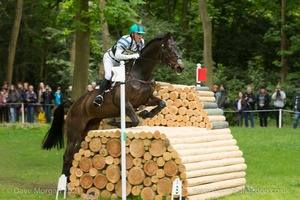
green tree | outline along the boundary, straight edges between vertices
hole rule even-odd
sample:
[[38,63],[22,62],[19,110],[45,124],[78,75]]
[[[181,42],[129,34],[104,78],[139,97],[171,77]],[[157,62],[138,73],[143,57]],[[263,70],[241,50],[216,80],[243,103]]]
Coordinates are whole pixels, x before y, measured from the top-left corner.
[[[196,63],[205,63],[205,56],[208,52],[204,48],[204,30],[199,15],[199,0],[178,0],[174,1],[162,0],[153,1],[149,0],[109,0],[104,6],[105,0],[89,1],[88,6],[88,12],[81,13],[88,19],[88,23],[82,23],[76,19],[76,14],[79,8],[74,0],[57,0],[37,1],[29,0],[24,2],[19,34],[12,73],[12,82],[23,81],[28,81],[36,86],[41,80],[53,87],[60,86],[64,89],[74,81],[78,81],[84,89],[87,82],[73,77],[76,55],[75,36],[78,28],[89,31],[88,47],[89,55],[84,67],[86,71],[84,76],[90,81],[94,81],[98,78],[99,70],[104,70],[101,66],[103,53],[123,34],[128,34],[130,25],[138,22],[143,24],[147,33],[144,37],[146,43],[163,32],[170,32],[174,35],[178,35],[176,42],[182,54],[186,69],[179,77],[170,72],[170,68],[158,66],[154,74],[156,80],[174,83],[195,84]],[[253,84],[254,88],[264,83],[271,89],[285,78],[283,85],[290,90],[288,94],[293,94],[300,86],[298,79],[300,64],[300,34],[300,7],[298,1],[285,1],[285,6],[280,1],[263,0],[259,1],[247,0],[225,1],[219,0],[206,1],[212,27],[211,38],[212,36],[213,82],[226,84],[229,91],[244,87],[249,84]],[[10,72],[8,66],[8,50],[14,22],[16,1],[2,0],[0,4],[0,52],[0,71],[0,80],[3,81]],[[285,24],[280,15],[285,7]],[[284,73],[282,73],[282,61],[286,61]],[[285,48],[281,48],[281,42],[285,41]],[[285,33],[286,41],[281,33],[281,29]],[[104,33],[110,36],[102,35]],[[82,89],[81,93],[86,91]]]

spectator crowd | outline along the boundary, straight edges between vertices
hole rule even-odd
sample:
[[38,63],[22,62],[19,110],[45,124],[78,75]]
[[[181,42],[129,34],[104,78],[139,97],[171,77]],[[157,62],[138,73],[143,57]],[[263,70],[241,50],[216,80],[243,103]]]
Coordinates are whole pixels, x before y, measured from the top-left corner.
[[[65,93],[61,92],[61,87],[57,87],[54,91],[49,85],[46,85],[41,81],[36,91],[33,85],[31,85],[27,82],[22,83],[18,82],[16,85],[12,84],[9,86],[7,81],[4,81],[1,88],[0,99],[0,123],[7,122],[15,123],[19,121],[21,117],[22,111],[25,114],[26,122],[33,123],[35,118],[35,113],[38,113],[37,118],[40,123],[51,123],[52,113],[58,106],[64,102],[71,102],[72,86],[69,86]],[[92,82],[91,84],[87,85],[86,90],[88,92],[93,91],[97,86],[96,82]],[[21,107],[23,103],[24,107]]]
[[[213,90],[216,101],[218,108],[223,109],[231,107],[234,109],[237,125],[241,127],[243,126],[243,122],[245,122],[245,127],[249,127],[249,120],[252,128],[254,127],[254,113],[257,112],[259,117],[259,123],[260,127],[268,127],[268,118],[271,111],[273,111],[276,122],[277,127],[282,126],[283,124],[282,117],[280,117],[280,109],[284,109],[285,103],[286,95],[283,89],[279,86],[276,87],[275,91],[270,95],[263,84],[257,94],[254,94],[251,86],[248,86],[245,92],[241,91],[238,92],[232,104],[230,103],[230,99],[227,94],[227,91],[224,85],[221,84],[220,86],[216,85],[213,86]],[[297,128],[298,121],[300,117],[300,91],[294,98],[295,116],[294,114],[293,128]],[[269,110],[272,108],[271,107],[275,109]]]
[[[51,123],[52,113],[63,101],[63,95],[59,86],[54,92],[49,85],[46,85],[41,81],[38,88],[36,91],[33,85],[31,85],[27,82],[22,83],[20,82],[15,85],[13,84],[9,86],[7,81],[4,81],[1,88],[0,99],[0,123],[7,122],[15,123],[19,121],[23,112],[27,123],[34,123],[35,117],[35,113],[38,113],[37,119],[38,119],[40,123]],[[72,85],[67,90],[65,95],[68,102],[71,99]]]
[[[72,86],[69,86],[65,93],[62,94],[61,87],[58,87],[53,91],[51,87],[41,82],[40,83],[37,90],[27,82],[22,83],[20,82],[15,85],[8,85],[7,81],[4,81],[1,88],[0,99],[0,123],[6,122],[10,122],[14,123],[20,121],[20,115],[24,112],[27,123],[33,123],[34,121],[35,112],[38,112],[38,120],[42,123],[51,123],[52,113],[57,107],[65,101],[71,102]],[[279,109],[283,109],[285,105],[286,94],[280,86],[277,86],[273,94],[268,93],[265,86],[261,86],[258,94],[254,94],[251,86],[248,86],[245,92],[239,91],[236,96],[236,99],[231,103],[225,86],[221,84],[220,86],[216,85],[213,86],[213,90],[218,108],[225,110],[224,109],[232,107],[234,109],[237,125],[241,127],[243,126],[243,122],[245,122],[245,127],[249,127],[249,121],[252,128],[254,127],[254,112],[258,112],[260,127],[268,127],[268,119],[271,101],[273,103],[274,111],[273,109],[277,127],[279,127],[280,121],[280,114]],[[300,92],[296,94],[294,100],[295,112],[293,124],[293,128],[297,128],[299,117],[300,119]],[[97,86],[96,82],[93,82],[86,87],[87,92],[93,91]]]

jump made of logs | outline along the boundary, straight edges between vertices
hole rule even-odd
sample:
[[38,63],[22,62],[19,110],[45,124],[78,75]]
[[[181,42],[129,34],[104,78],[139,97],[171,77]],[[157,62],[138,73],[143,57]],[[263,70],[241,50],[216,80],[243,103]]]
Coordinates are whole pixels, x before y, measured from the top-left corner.
[[[215,100],[214,93],[206,87],[197,88],[194,86],[180,85],[176,85],[168,83],[161,82],[157,82],[157,86],[154,95],[162,99],[166,102],[166,107],[158,114],[152,118],[142,119],[140,118],[141,123],[139,124],[142,126],[156,126],[179,127],[187,127],[191,126],[210,129],[208,130],[217,129],[228,128],[229,125],[225,118],[223,110],[218,108]],[[99,129],[106,129],[111,128],[104,119]],[[145,107],[139,111],[141,111],[145,109],[149,111],[154,107]]]
[[[224,196],[238,191],[244,188],[246,182],[245,177],[246,164],[229,128],[210,130],[205,128],[193,127],[169,127],[155,126],[155,127],[143,126],[126,129],[127,134],[126,143],[126,163],[127,177],[126,194],[129,196],[140,196],[144,200],[160,200],[165,196],[170,199],[172,187],[172,183],[178,176],[181,179],[183,196],[190,200],[195,200],[213,198]],[[111,129],[109,130],[98,130],[90,131],[82,143],[79,152],[75,154],[71,169],[70,182],[68,185],[69,196],[80,195],[85,199],[95,199],[99,197],[110,199],[115,199],[121,197],[122,192],[121,181],[121,158],[120,129]]]

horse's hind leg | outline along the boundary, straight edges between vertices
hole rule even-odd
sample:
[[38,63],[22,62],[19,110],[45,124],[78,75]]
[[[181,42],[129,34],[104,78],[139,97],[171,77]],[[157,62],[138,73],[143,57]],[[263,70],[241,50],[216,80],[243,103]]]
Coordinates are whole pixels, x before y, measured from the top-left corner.
[[67,144],[65,152],[63,158],[63,165],[62,174],[65,174],[68,178],[70,175],[70,171],[69,171],[71,167],[72,158],[73,152],[75,145],[75,141],[71,139],[67,139]]
[[71,167],[73,158],[75,151],[75,147],[79,141],[78,142],[78,138],[81,138],[81,135],[84,131],[86,126],[85,122],[81,119],[78,119],[74,118],[72,119],[67,119],[66,122],[67,123],[66,126],[67,143],[65,152],[63,158],[63,165],[62,174],[65,174],[68,178],[70,174],[70,172],[69,171]]
[[162,100],[152,95],[149,99],[147,105],[148,106],[158,106],[156,107],[149,112],[146,110],[143,111],[139,113],[139,116],[143,118],[143,119],[147,118],[151,118],[155,116],[157,114],[165,107],[166,107],[166,103]]
[[[77,132],[78,133],[76,137],[73,137],[73,135],[70,137],[68,136],[67,146],[64,157],[63,174],[66,174],[67,178],[70,174],[70,172],[69,171],[71,167],[73,158],[75,153],[78,152],[81,146],[81,143],[84,139],[88,132],[88,131],[98,129],[100,121],[102,121],[98,119],[93,119],[95,120],[90,120],[86,126],[85,123],[76,124],[76,128]],[[72,132],[68,132],[68,134],[72,134]]]
[[85,138],[87,134],[90,130],[97,130],[99,129],[99,125],[101,120],[99,119],[92,119],[94,120],[90,120],[87,125],[84,131],[81,135],[81,137],[79,141],[77,143],[74,150],[74,155],[77,151],[78,153],[81,146],[81,142],[84,141]]

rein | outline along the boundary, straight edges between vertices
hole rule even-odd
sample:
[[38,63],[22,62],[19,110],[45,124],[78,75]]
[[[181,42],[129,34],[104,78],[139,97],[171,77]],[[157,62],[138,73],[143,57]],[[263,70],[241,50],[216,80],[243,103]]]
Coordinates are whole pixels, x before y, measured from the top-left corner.
[[[142,80],[138,79],[129,79],[125,80],[125,84],[131,82],[135,81],[145,84],[151,84],[155,82],[153,78],[147,81]],[[112,86],[114,87],[110,90],[113,90],[113,88],[120,85],[122,83],[118,82],[113,82]],[[127,75],[130,77],[128,74]]]
[[[171,63],[169,62],[167,58],[169,58],[166,54],[166,50],[165,43],[163,43],[162,46],[162,51],[161,55],[160,60],[163,64],[166,63],[168,64],[167,65],[171,67]],[[130,67],[127,73],[126,73],[130,78],[130,73],[134,65],[135,65],[136,59],[135,59]],[[141,59],[149,61],[155,63],[156,61],[151,59],[140,57],[138,58]],[[172,44],[172,48],[173,50],[173,46]],[[141,82],[143,81],[141,80],[140,80]],[[167,62],[166,61],[167,59]]]
[[[172,39],[166,39],[168,40],[164,40],[164,41],[161,46],[162,46],[161,54],[160,56],[160,60],[163,64],[167,64],[168,66],[172,67],[172,65],[170,61],[171,58],[175,57],[180,60],[180,56],[177,52],[176,46],[174,42],[167,42]],[[129,67],[128,71],[126,71],[126,75],[132,79],[126,79],[125,83],[128,82],[137,81],[144,84],[150,84],[154,82],[154,81],[153,77],[151,80],[146,81],[138,79],[132,78],[131,73],[132,70],[134,65],[135,65],[136,59],[135,59]],[[173,52],[175,52],[176,55],[175,56],[171,56],[166,52],[168,52],[167,45],[169,45],[170,44],[172,53]],[[142,57],[138,58],[141,59],[146,60],[151,62],[156,63],[156,60],[155,60]],[[113,83],[112,86],[114,87],[120,84],[121,83]]]

